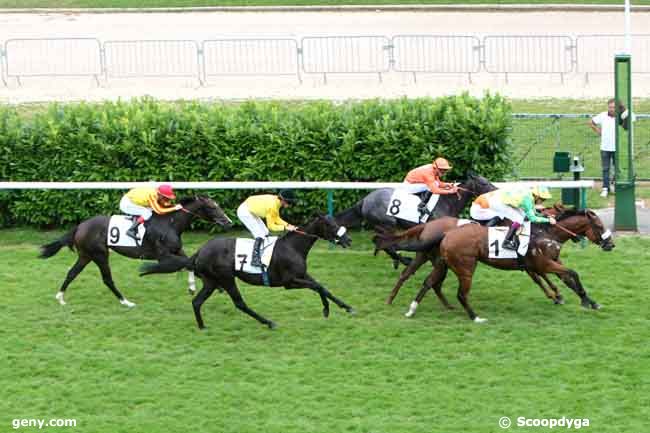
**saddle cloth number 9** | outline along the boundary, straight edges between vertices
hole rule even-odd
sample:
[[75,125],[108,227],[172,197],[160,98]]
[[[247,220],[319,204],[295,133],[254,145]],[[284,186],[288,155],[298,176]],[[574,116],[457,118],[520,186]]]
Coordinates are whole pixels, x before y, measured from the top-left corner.
[[140,246],[145,235],[145,228],[143,223],[138,226],[138,232],[139,244],[131,237],[126,234],[127,230],[132,226],[132,219],[130,216],[122,215],[114,215],[110,218],[107,236],[107,246],[134,247],[138,247]]

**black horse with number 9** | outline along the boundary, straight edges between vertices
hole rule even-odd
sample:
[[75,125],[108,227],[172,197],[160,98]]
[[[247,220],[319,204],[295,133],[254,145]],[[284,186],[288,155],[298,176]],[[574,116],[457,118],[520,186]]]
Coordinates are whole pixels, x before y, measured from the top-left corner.
[[[109,250],[111,249],[124,256],[131,258],[157,260],[162,263],[175,257],[186,257],[182,247],[181,236],[195,218],[200,218],[225,227],[230,227],[233,223],[215,201],[205,196],[195,196],[181,200],[182,209],[165,215],[154,215],[147,225],[147,231],[141,245],[136,247],[108,246],[107,239],[113,244],[118,243],[124,234],[115,226],[108,233],[110,216],[97,216],[82,222],[58,240],[41,247],[41,258],[53,257],[64,246],[77,251],[78,259],[69,271],[56,297],[61,305],[65,305],[64,294],[70,283],[81,273],[88,263],[93,262],[99,267],[104,284],[112,291],[122,304],[131,307],[136,305],[123,296],[114,284],[109,265]],[[190,283],[193,287],[194,276],[190,272]]]

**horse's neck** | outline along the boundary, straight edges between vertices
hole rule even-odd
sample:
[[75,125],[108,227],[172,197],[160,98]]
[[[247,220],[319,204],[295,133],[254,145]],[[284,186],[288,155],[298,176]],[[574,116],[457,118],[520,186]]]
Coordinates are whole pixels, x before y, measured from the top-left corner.
[[198,207],[195,203],[191,203],[185,207],[188,211],[193,213],[185,212],[181,210],[173,212],[167,215],[169,219],[171,225],[175,230],[179,234],[183,232],[188,228],[194,217],[194,213]]
[[[585,235],[586,232],[589,226],[589,223],[587,217],[579,215],[575,215],[556,222],[563,227],[573,232],[578,235]],[[571,236],[560,229],[554,227],[554,231],[561,232],[567,239]]]
[[439,204],[442,205],[440,209],[436,209],[441,216],[451,216],[455,217],[458,216],[467,203],[471,197],[471,193],[463,190],[459,190],[460,199],[457,194],[449,194],[441,196],[439,200]]
[[314,227],[314,223],[311,223],[303,228],[298,229],[310,235],[307,235],[294,232],[290,232],[283,238],[292,248],[298,252],[303,253],[305,258],[313,246],[318,238],[313,232]]
[[[584,217],[578,216],[572,216],[556,222],[563,227],[578,235],[584,235],[588,227],[588,223]],[[550,228],[546,233],[554,239],[562,243],[563,243],[570,239],[571,235],[561,229],[551,225]]]

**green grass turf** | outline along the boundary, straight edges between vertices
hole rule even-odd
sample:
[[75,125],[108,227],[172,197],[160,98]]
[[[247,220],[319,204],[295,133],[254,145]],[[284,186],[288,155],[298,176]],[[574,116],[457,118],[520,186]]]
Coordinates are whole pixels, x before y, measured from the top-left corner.
[[[386,5],[431,4],[458,4],[449,0],[402,0],[398,2],[391,0],[321,0],[317,1],[309,0],[0,0],[0,8],[125,8],[186,7],[221,6],[261,6],[302,5],[317,6],[326,5],[375,5],[379,4]],[[467,0],[462,4],[589,4],[620,4],[612,0],[528,0],[524,2],[513,0]],[[650,0],[634,0],[632,5],[650,5]]]
[[[319,298],[314,292],[240,286],[248,304],[263,315],[276,321],[280,327],[272,332],[235,309],[226,295],[216,293],[204,306],[205,333],[196,329],[183,274],[137,278],[138,262],[112,255],[114,280],[129,299],[139,304],[133,309],[123,308],[102,284],[97,269],[90,266],[67,291],[68,306],[60,307],[53,297],[75,256],[67,250],[47,261],[36,259],[37,247],[61,233],[17,229],[0,231],[0,273],[2,362],[0,366],[0,431],[11,431],[12,418],[76,418],[78,427],[55,429],[62,432],[216,432],[317,433],[328,432],[497,432],[500,416],[590,418],[590,432],[644,432],[650,415],[650,381],[648,374],[650,317],[647,310],[650,294],[647,288],[650,238],[619,237],[615,251],[607,254],[592,245],[583,250],[569,242],[563,252],[563,260],[579,272],[590,295],[605,307],[599,312],[581,309],[578,298],[564,287],[567,305],[553,306],[523,273],[494,271],[480,265],[470,299],[476,311],[490,322],[480,326],[469,321],[461,308],[445,312],[432,295],[427,297],[413,320],[402,317],[424,272],[408,283],[391,307],[383,302],[397,275],[385,256],[373,257],[367,233],[352,233],[354,244],[351,250],[329,249],[327,243],[319,242],[309,258],[310,271],[318,280],[359,311],[354,317],[333,306],[330,319],[322,318]],[[191,252],[208,239],[208,234],[188,234],[185,239]],[[455,306],[455,278],[450,277],[443,288]],[[513,427],[509,431],[533,431]]]

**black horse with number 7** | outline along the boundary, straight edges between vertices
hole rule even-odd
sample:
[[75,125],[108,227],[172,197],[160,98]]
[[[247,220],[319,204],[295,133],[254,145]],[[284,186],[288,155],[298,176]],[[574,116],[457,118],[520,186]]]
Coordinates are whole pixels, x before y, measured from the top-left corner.
[[[236,258],[236,238],[216,238],[209,241],[193,256],[189,258],[175,257],[173,261],[162,263],[144,265],[141,269],[143,275],[174,272],[184,269],[192,270],[203,282],[203,288],[192,302],[196,320],[200,329],[205,328],[201,313],[201,306],[212,294],[215,289],[225,290],[236,307],[270,328],[274,328],[275,324],[252,310],[244,301],[236,284],[235,277],[249,284],[259,286],[266,285],[262,275],[241,272],[241,259]],[[307,256],[317,239],[332,241],[346,249],[352,243],[344,227],[338,225],[332,217],[320,215],[302,228],[285,234],[277,240],[271,261],[267,270],[268,276],[268,286],[289,289],[308,288],[318,293],[321,299],[324,318],[329,316],[329,299],[348,313],[354,313],[353,308],[334,296],[323,286],[307,273]]]

